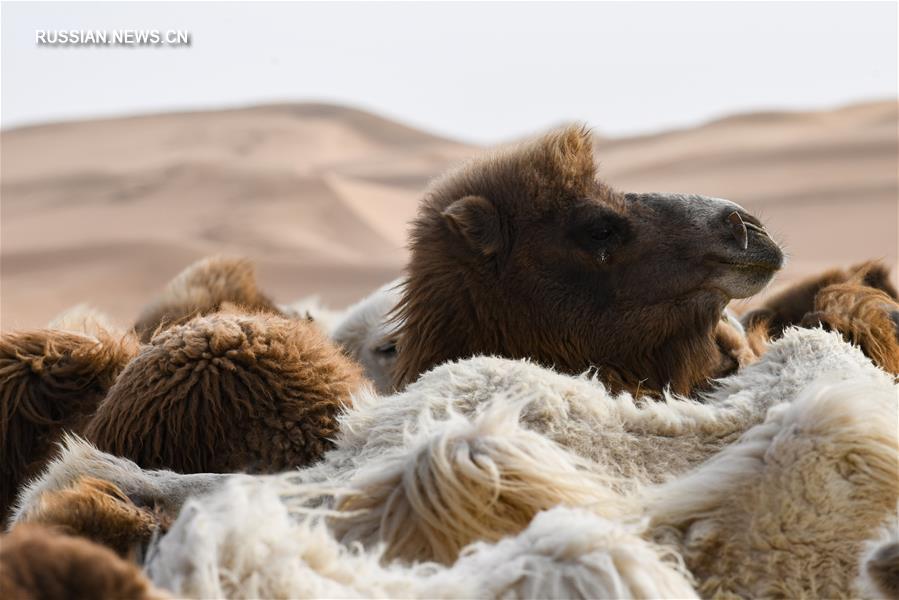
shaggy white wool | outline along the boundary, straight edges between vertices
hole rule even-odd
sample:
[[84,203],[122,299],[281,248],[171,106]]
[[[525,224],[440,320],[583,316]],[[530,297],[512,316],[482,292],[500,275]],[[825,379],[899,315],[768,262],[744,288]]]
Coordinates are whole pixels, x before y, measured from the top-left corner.
[[670,544],[683,555],[704,596],[781,597],[845,597],[852,594],[861,548],[895,511],[899,497],[899,421],[899,388],[888,379],[861,378],[835,384],[816,384],[803,391],[795,402],[771,408],[764,423],[749,430],[740,440],[691,473],[649,492],[647,506],[655,539]]
[[[769,410],[765,422],[745,433],[744,438],[695,471],[647,494],[652,530],[657,539],[683,552],[704,596],[733,594],[742,596],[835,597],[850,595],[856,576],[860,548],[895,510],[897,499],[897,389],[890,379],[864,377],[821,388],[806,389],[793,403],[782,403]],[[558,523],[541,528],[539,519],[515,539],[474,545],[448,570],[457,580],[477,582],[479,595],[516,597],[531,596],[685,596],[684,579],[666,571],[646,573],[651,562],[634,554],[616,555],[629,546],[605,533],[603,552],[579,552],[574,567],[558,562],[571,555],[565,548],[581,548],[589,520],[580,516],[568,530]],[[288,511],[283,501],[284,489],[271,479],[266,484],[283,497],[265,510]],[[408,471],[414,485],[432,477],[428,468],[420,480],[418,467]],[[454,426],[458,416],[449,413],[442,426]],[[641,540],[640,551],[661,552]],[[428,416],[424,424],[427,428],[441,421]],[[222,526],[240,519],[221,517]],[[491,419],[494,408],[480,418]],[[532,468],[539,469],[539,461],[531,460]],[[437,569],[427,577],[440,577]]]
[[475,597],[470,582],[445,579],[432,584],[427,577],[440,569],[427,564],[409,568],[381,567],[379,552],[367,552],[339,544],[321,523],[314,520],[296,521],[289,516],[272,482],[259,479],[252,483],[231,482],[219,492],[201,500],[190,500],[166,536],[150,551],[146,569],[150,579],[175,595],[206,598],[262,598]]
[[498,598],[697,598],[689,575],[679,556],[669,549],[649,543],[640,537],[638,529],[604,519],[586,510],[559,507],[536,515],[531,524],[518,536],[507,538],[495,544],[477,543],[466,548],[450,572],[458,578],[479,580],[482,597]]
[[493,544],[479,543],[464,549],[458,562],[449,568],[432,563],[384,565],[379,548],[368,551],[339,544],[322,524],[314,519],[296,520],[289,516],[272,481],[259,480],[251,485],[235,482],[202,501],[190,500],[168,534],[152,549],[146,569],[153,583],[179,597],[223,598],[300,597],[333,598],[386,597],[419,598],[696,598],[687,573],[673,554],[640,538],[635,531],[586,511],[559,507],[539,514],[521,534]]
[[635,503],[624,496],[625,483],[595,474],[589,462],[566,451],[546,437],[522,427],[518,418],[523,405],[496,404],[470,421],[456,412],[419,428],[402,445],[389,450],[362,467],[343,488],[329,493],[328,484],[292,485],[285,489],[285,502],[301,514],[323,494],[333,496],[327,505],[334,507],[332,529],[343,544],[359,542],[368,548],[384,543],[386,559],[432,560],[451,565],[462,547],[475,540],[494,541],[523,530],[537,512],[559,505],[589,506],[605,517],[622,517],[634,512]]
[[737,439],[746,430],[762,421],[769,407],[794,400],[802,388],[823,377],[857,381],[890,382],[890,376],[871,363],[858,349],[846,343],[838,334],[816,329],[791,329],[758,362],[719,382],[716,389],[698,401],[671,396],[659,401],[632,398],[628,393],[613,397],[596,378],[567,376],[525,361],[482,356],[442,365],[427,373],[401,393],[382,398],[366,392],[355,395],[353,408],[342,416],[337,446],[318,466],[287,476],[293,481],[346,481],[359,467],[384,454],[389,449],[403,446],[411,433],[425,429],[446,418],[451,410],[472,417],[496,405],[525,405],[520,417],[524,426],[545,435],[575,453],[594,462],[609,475],[626,477],[642,482],[660,482],[691,469]]

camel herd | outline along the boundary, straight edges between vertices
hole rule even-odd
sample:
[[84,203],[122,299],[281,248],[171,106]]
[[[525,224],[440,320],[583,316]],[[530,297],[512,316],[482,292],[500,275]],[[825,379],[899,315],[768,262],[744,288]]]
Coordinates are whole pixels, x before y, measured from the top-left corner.
[[250,261],[214,256],[189,266],[150,302],[129,328],[119,328],[93,308],[75,307],[40,330],[5,332],[0,339],[0,514],[8,531],[0,539],[0,587],[7,598],[334,597],[489,598],[899,597],[899,301],[887,267],[874,260],[802,281],[739,318],[726,305],[761,291],[783,264],[783,253],[759,220],[728,200],[693,195],[621,193],[598,181],[590,132],[575,126],[475,159],[432,183],[410,228],[410,259],[403,277],[339,312],[310,299],[279,305],[258,288]]

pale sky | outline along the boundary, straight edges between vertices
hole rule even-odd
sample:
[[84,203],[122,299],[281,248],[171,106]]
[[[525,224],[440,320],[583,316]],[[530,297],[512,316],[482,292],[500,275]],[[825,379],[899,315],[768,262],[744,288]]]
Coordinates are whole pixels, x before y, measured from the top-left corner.
[[[354,4],[350,3],[2,3],[2,64],[0,68],[0,124],[5,128],[41,122],[105,116],[307,100],[334,102],[363,108],[433,132],[468,141],[490,143],[515,138],[566,121],[584,120],[604,135],[626,135],[689,125],[733,113],[756,110],[828,108],[862,100],[897,97],[897,2],[777,3],[455,3]],[[193,42],[190,48],[65,48],[36,46],[35,31],[40,30],[178,29],[191,31]]]

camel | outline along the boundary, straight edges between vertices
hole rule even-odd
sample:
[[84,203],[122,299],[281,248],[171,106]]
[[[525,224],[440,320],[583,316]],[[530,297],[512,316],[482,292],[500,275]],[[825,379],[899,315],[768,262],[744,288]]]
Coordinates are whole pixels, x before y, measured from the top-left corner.
[[379,393],[389,393],[393,391],[392,376],[397,361],[396,340],[389,316],[399,300],[399,289],[402,284],[402,280],[395,280],[384,285],[345,310],[333,329],[331,337],[344,351],[349,357],[357,362],[363,367],[365,374]]
[[75,327],[75,332],[58,329],[15,331],[0,335],[0,395],[2,410],[0,417],[0,447],[3,453],[0,462],[0,523],[5,522],[19,486],[27,479],[38,474],[54,450],[54,446],[66,430],[81,431],[117,377],[138,350],[138,344],[133,335],[107,331],[89,312],[79,309],[81,316],[61,316],[56,326]]
[[582,127],[568,127],[515,147],[481,157],[435,181],[421,203],[410,233],[410,255],[402,297],[396,311],[398,359],[394,382],[400,389],[440,363],[482,354],[528,359],[573,375],[595,367],[601,379],[615,391],[659,393],[667,387],[679,394],[690,394],[717,376],[722,359],[715,332],[723,310],[731,299],[749,297],[763,288],[783,263],[783,254],[758,220],[732,201],[695,195],[619,192],[597,179],[591,133]]
[[747,332],[746,342],[757,355],[763,353],[769,340],[780,337],[786,328],[791,326],[818,327],[838,332],[849,342],[857,345],[876,365],[895,375],[899,375],[899,299],[890,281],[888,267],[879,261],[869,261],[846,270],[834,269],[791,286],[766,302],[763,306],[744,315],[742,320]]
[[146,468],[167,468],[186,473],[247,471],[261,473],[274,472],[315,463],[332,444],[331,438],[337,433],[337,416],[350,402],[351,394],[364,384],[360,367],[346,358],[310,321],[289,319],[269,313],[218,312],[158,331],[119,376],[84,429],[84,436],[102,449],[131,459]]
[[807,314],[815,310],[815,299],[822,290],[832,285],[850,283],[879,290],[894,300],[899,299],[896,289],[890,280],[888,267],[880,261],[869,261],[848,267],[848,269],[834,268],[804,279],[790,286],[766,300],[761,306],[744,314],[741,320],[746,329],[759,328],[771,339],[779,338],[788,327],[800,325]]
[[134,326],[141,341],[147,344],[156,332],[172,326],[182,324],[197,316],[211,314],[220,310],[224,304],[239,307],[249,312],[268,312],[280,315],[280,309],[264,294],[258,289],[252,263],[246,259],[220,256],[212,256],[192,263],[167,284],[164,290],[143,309]]

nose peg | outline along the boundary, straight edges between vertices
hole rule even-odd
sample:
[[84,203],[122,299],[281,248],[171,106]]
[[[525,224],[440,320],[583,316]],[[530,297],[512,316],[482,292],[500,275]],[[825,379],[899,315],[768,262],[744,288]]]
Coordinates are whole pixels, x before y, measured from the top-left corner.
[[731,232],[737,242],[743,251],[748,248],[748,233],[746,224],[740,215],[738,211],[732,211],[727,217],[727,222],[729,223]]

